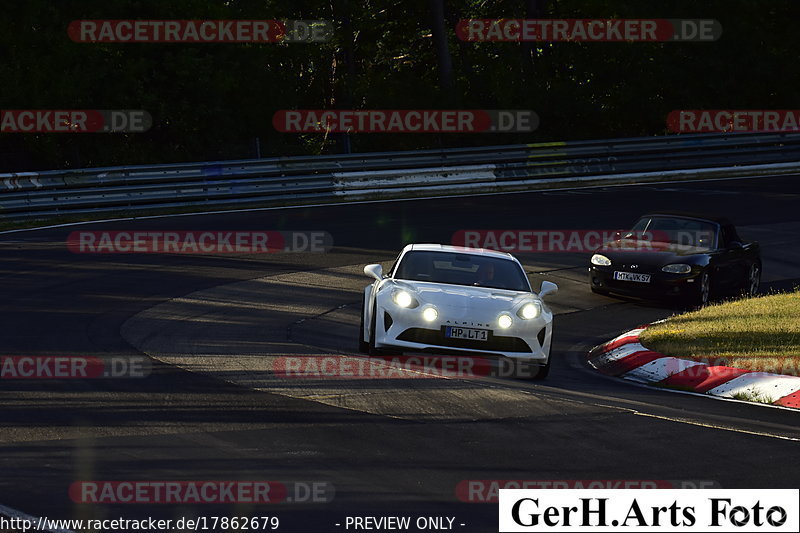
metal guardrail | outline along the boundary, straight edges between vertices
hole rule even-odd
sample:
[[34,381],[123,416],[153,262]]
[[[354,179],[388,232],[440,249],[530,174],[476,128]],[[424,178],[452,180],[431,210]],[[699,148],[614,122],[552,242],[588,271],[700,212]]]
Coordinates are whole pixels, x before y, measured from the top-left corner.
[[0,219],[39,218],[73,214],[146,211],[203,206],[218,208],[313,204],[352,200],[383,199],[481,192],[499,192],[543,188],[651,181],[661,179],[684,179],[800,172],[800,133],[763,133],[759,134],[705,134],[436,150],[274,158],[266,159],[0,174]]

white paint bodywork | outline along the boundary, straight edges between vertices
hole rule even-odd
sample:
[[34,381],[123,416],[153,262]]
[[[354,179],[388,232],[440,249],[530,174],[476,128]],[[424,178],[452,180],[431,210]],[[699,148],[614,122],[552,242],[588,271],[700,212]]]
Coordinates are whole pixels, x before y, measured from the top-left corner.
[[[364,288],[364,326],[362,332],[362,340],[369,344],[372,321],[376,316],[374,348],[399,348],[411,351],[428,349],[472,353],[489,354],[521,360],[540,365],[546,364],[549,359],[552,340],[552,312],[533,290],[519,291],[431,282],[394,279],[391,274]],[[470,349],[411,342],[396,338],[409,328],[420,328],[439,332],[443,326],[454,326],[491,330],[494,336],[521,338],[530,348],[529,352],[507,352],[484,349]],[[406,246],[398,259],[398,265],[408,251],[435,251],[487,255],[515,262],[524,274],[524,269],[514,257],[507,253],[478,249],[470,249],[440,245],[417,244]],[[407,290],[420,304],[415,308],[402,308],[393,301],[392,293],[398,289]],[[538,302],[542,311],[537,318],[525,320],[518,316],[516,311],[529,302]],[[437,320],[428,323],[422,316],[423,310],[431,306],[435,307],[439,315]],[[512,316],[513,324],[508,329],[501,329],[497,322],[499,316],[504,313]],[[388,330],[384,330],[383,312],[388,312],[392,319],[392,323]],[[540,345],[537,335],[542,328],[546,328],[544,342]]]

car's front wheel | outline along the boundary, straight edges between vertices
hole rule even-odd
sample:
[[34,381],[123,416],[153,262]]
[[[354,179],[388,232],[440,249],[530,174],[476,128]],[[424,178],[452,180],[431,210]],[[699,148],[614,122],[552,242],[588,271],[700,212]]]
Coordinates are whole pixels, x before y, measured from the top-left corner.
[[370,323],[369,334],[369,339],[367,347],[367,353],[371,356],[377,356],[389,354],[391,350],[384,348],[380,348],[376,347],[375,343],[376,333],[376,324],[377,306],[373,311]]
[[592,292],[598,294],[606,296],[610,293],[606,290],[598,288],[592,285],[590,287]]
[[709,304],[711,292],[711,279],[708,270],[704,270],[698,277],[692,298],[690,303],[698,307],[703,307]]
[[745,296],[752,297],[757,295],[760,284],[761,276],[761,269],[759,263],[753,263],[750,267],[747,279],[745,282],[745,288],[744,292]]
[[551,358],[548,358],[547,363],[538,367],[535,375],[533,375],[531,379],[536,380],[543,380],[548,377],[551,365]]
[[529,380],[544,380],[549,374],[551,363],[551,358],[550,357],[545,365],[533,364],[526,361],[516,361],[514,367],[515,370],[514,377]]
[[362,298],[362,303],[361,307],[360,318],[359,337],[358,342],[358,349],[360,353],[368,354],[370,346],[368,342],[364,341],[364,335],[365,313],[365,303]]
[[370,355],[379,355],[379,349],[375,345],[376,318],[376,310],[373,310],[369,328],[368,347],[367,353]]

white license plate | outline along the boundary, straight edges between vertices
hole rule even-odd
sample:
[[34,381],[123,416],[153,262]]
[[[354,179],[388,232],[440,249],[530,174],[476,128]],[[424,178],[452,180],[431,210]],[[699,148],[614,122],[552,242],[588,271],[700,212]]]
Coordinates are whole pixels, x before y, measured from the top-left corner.
[[646,274],[614,271],[614,279],[620,281],[627,281],[643,283],[649,283],[651,278],[650,274]]
[[445,330],[445,336],[449,338],[473,340],[484,341],[488,341],[489,334],[489,330],[467,328],[448,326]]

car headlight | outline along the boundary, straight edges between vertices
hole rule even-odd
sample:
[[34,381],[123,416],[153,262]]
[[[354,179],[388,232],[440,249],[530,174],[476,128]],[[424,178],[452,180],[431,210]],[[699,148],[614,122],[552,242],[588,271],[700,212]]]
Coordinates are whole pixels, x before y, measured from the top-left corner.
[[691,266],[687,264],[670,264],[662,267],[662,271],[664,272],[678,274],[686,274],[691,272]]
[[536,318],[541,314],[541,306],[537,303],[531,302],[524,305],[518,310],[517,315],[524,320],[528,320]]
[[423,312],[422,315],[425,321],[432,322],[438,319],[438,311],[433,307],[426,307]]
[[513,320],[511,316],[507,314],[503,314],[498,317],[498,325],[501,329],[505,329],[509,328],[513,324]]
[[392,294],[392,298],[395,303],[400,307],[405,308],[414,308],[419,305],[415,298],[408,291],[404,290],[397,290]]
[[603,255],[599,254],[594,254],[591,258],[591,263],[598,266],[611,266],[611,260],[607,257]]

